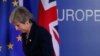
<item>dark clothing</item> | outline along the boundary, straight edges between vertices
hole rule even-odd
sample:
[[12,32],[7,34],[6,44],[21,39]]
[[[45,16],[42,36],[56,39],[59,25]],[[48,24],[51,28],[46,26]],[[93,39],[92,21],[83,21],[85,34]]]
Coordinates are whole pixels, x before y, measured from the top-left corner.
[[33,21],[32,25],[29,35],[28,39],[26,39],[26,33],[22,33],[23,43],[23,49],[26,56],[54,56],[53,47],[52,42],[52,38],[48,31],[47,31],[43,28],[39,26],[34,22]]

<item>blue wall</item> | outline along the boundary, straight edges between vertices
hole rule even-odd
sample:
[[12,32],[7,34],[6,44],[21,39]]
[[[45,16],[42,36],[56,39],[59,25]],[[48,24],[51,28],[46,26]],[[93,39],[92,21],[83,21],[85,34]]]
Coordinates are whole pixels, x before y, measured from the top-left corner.
[[[100,20],[100,11],[96,12],[93,11],[98,10],[100,10],[100,0],[57,0],[58,6],[58,12],[59,16],[58,16],[60,20],[63,16],[63,15],[66,16],[62,19],[64,20],[59,21],[59,26],[60,40],[61,44],[60,42],[60,55],[63,56],[100,56],[100,21],[95,21],[95,19],[99,20]],[[66,10],[69,10],[67,9],[71,9],[75,12],[79,9],[83,10],[85,16],[84,16],[83,20],[80,21],[76,20],[75,15],[74,16],[74,20],[73,22],[72,17],[67,18],[68,19],[69,19],[67,22],[66,18],[67,14],[66,13]],[[86,10],[90,10],[93,12],[93,16],[92,14],[89,18],[88,16],[88,21],[86,21]],[[79,12],[77,15],[77,17],[81,19],[82,15],[82,12]],[[95,12],[98,16],[95,18]],[[90,13],[91,15],[91,12],[87,13],[89,14]],[[65,13],[66,14],[62,14],[64,13]],[[64,12],[62,12],[63,10]]]

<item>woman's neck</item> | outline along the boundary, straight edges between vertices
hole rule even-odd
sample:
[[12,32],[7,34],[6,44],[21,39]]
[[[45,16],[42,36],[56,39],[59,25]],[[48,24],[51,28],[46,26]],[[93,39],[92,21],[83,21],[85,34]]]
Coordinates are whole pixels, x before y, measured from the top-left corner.
[[32,25],[32,23],[29,23],[28,30],[26,36],[28,38]]

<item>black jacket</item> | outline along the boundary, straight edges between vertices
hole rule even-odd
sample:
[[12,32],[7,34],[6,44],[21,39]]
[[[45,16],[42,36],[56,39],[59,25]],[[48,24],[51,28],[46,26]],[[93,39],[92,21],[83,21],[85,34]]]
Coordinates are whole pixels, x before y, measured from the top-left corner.
[[32,25],[29,35],[28,39],[26,39],[26,33],[22,33],[23,45],[23,49],[26,56],[54,56],[53,47],[52,42],[52,38],[48,31],[47,31],[43,28],[39,26],[34,22],[33,21]]

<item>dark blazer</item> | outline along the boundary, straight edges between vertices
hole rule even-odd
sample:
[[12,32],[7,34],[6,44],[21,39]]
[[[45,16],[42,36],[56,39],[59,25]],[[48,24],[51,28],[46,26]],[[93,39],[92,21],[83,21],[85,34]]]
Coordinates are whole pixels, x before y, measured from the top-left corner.
[[53,44],[52,43],[52,38],[48,31],[43,28],[39,26],[34,22],[33,21],[32,25],[29,35],[28,39],[26,39],[26,33],[22,33],[23,45],[23,49],[26,56],[54,56]]

